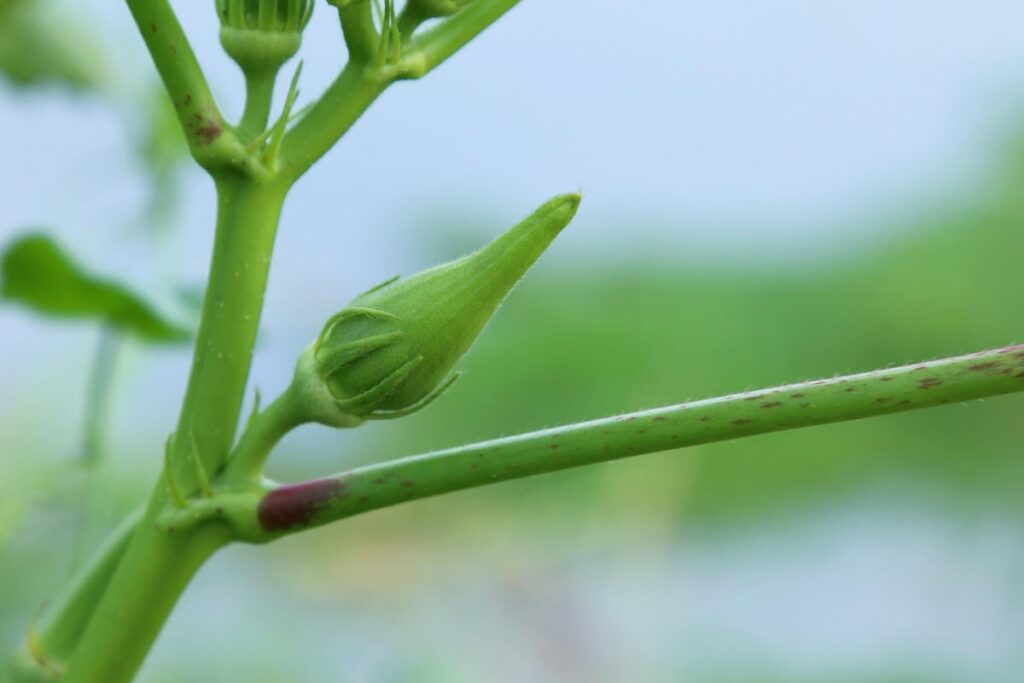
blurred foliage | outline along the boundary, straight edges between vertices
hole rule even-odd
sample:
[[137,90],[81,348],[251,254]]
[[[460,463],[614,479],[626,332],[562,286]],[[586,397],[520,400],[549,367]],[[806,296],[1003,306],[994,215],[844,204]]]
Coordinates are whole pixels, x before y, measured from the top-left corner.
[[181,342],[190,338],[189,331],[166,319],[143,298],[121,285],[87,273],[48,236],[33,233],[17,239],[3,253],[0,295],[7,300],[19,303],[37,312],[59,317],[90,318],[123,332],[151,342]]
[[0,0],[0,72],[16,85],[23,86],[58,84],[78,91],[103,87],[108,77],[108,70],[99,41],[84,25],[79,13],[50,0]]
[[150,197],[142,222],[148,233],[165,236],[178,227],[175,218],[180,202],[182,168],[189,157],[188,147],[169,96],[159,83],[152,83],[139,98],[139,103],[144,111],[141,128],[135,134],[134,149],[143,170],[149,177]]

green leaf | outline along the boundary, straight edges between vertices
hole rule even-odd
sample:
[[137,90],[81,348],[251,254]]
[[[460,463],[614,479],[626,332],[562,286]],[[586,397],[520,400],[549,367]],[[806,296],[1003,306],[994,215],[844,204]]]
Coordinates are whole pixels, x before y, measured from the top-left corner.
[[5,75],[16,85],[26,86],[55,83],[78,90],[94,89],[102,86],[109,76],[109,68],[96,37],[84,28],[82,18],[78,13],[69,13],[69,8],[38,0],[0,0],[0,75]]
[[20,303],[40,313],[61,317],[96,319],[121,331],[151,342],[175,342],[188,340],[190,332],[165,318],[146,300],[119,284],[93,275],[85,271],[49,237],[38,233],[22,237],[7,247],[2,260],[3,271],[0,277],[0,297]]

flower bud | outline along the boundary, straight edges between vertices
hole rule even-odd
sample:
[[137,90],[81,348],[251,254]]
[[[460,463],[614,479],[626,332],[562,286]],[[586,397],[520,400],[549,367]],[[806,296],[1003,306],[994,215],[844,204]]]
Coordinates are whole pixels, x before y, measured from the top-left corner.
[[362,419],[394,418],[415,411],[431,401],[453,382],[452,368],[478,336],[507,294],[573,217],[581,197],[569,193],[550,200],[522,222],[477,252],[406,278],[392,280],[361,294],[328,322],[307,356],[341,414]]
[[226,52],[245,72],[266,70],[275,71],[296,53],[301,44],[301,35],[312,14],[314,0],[216,0],[216,9],[221,22],[220,41]]

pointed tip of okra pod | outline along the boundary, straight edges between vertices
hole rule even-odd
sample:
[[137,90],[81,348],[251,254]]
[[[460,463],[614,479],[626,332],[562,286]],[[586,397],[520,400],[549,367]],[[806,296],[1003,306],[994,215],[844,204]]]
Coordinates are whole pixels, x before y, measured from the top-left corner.
[[582,200],[582,194],[577,192],[558,195],[549,200],[535,211],[531,218],[542,221],[557,233],[566,227],[574,217]]
[[429,403],[451,375],[454,365],[476,339],[508,293],[574,217],[581,201],[580,193],[566,193],[549,199],[522,221],[473,254],[399,280],[390,281],[359,296],[351,304],[329,320],[315,343],[310,360],[338,412],[361,419],[402,416]]

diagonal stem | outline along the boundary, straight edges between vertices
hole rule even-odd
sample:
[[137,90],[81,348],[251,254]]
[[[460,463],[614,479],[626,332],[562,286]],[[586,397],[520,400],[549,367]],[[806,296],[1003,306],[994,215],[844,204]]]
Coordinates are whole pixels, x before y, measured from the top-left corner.
[[175,110],[185,132],[191,150],[196,154],[213,141],[226,126],[200,66],[185,34],[168,0],[126,0],[127,5],[138,27],[167,91],[174,103]]
[[438,66],[466,45],[520,2],[520,0],[476,0],[423,35],[412,40],[410,51],[411,77],[420,77]]
[[[301,121],[286,135],[281,156],[282,172],[292,180],[301,176],[342,137],[390,84],[396,80],[421,77],[453,55],[517,4],[521,0],[475,0],[469,6],[442,22],[438,27],[411,41],[397,62],[376,66],[366,61],[368,47],[364,45],[369,35],[365,20],[359,23],[360,40],[348,44],[360,46],[342,72]],[[360,3],[352,2],[350,11],[355,12]]]
[[808,382],[643,411],[460,447],[351,470],[329,478],[271,489],[260,502],[254,523],[264,540],[329,523],[375,509],[460,490],[637,455],[803,427],[859,419],[1024,391],[1024,344],[952,358],[836,378]]

